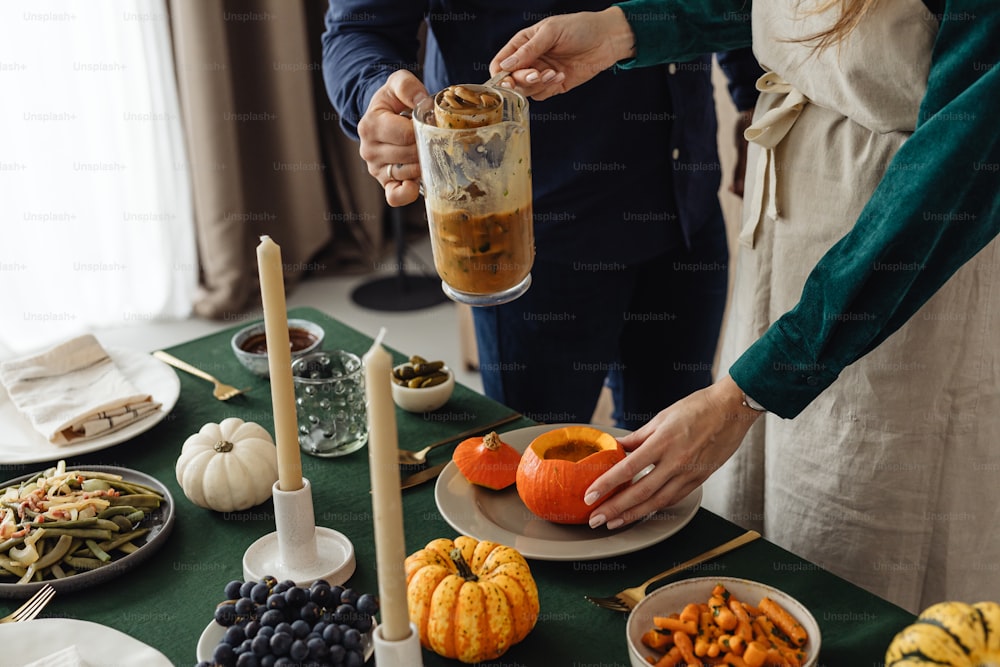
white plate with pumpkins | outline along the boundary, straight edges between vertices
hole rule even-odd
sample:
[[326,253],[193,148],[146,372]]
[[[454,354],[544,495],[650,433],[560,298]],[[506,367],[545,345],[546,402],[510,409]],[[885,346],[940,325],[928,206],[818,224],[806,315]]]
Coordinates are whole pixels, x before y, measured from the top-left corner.
[[[552,458],[561,457],[555,464],[566,469],[591,462],[604,468],[626,455],[615,438],[629,432],[615,427],[574,424],[551,424],[524,428],[500,434],[501,444],[509,446],[516,453],[506,452],[505,464],[493,459],[494,453],[483,453],[486,448],[496,446],[474,438],[461,442],[435,484],[435,498],[438,509],[447,523],[462,534],[511,546],[528,559],[563,561],[593,560],[634,552],[666,539],[688,524],[699,509],[702,495],[700,487],[674,506],[656,513],[645,520],[614,530],[590,528],[586,520],[593,507],[582,506],[583,491],[600,472],[575,471],[582,473],[571,479],[573,473],[546,470]],[[545,502],[555,495],[544,487],[555,483],[563,484],[559,502]],[[517,482],[510,483],[510,465],[517,468]],[[506,468],[503,480],[495,473]],[[486,478],[476,476],[485,470]]]

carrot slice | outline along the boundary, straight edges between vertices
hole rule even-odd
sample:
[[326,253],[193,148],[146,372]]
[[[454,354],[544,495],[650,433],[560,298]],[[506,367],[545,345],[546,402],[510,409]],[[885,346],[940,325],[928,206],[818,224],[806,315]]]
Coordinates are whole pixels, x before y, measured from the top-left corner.
[[664,653],[669,647],[673,645],[673,639],[671,634],[657,631],[656,629],[651,629],[642,635],[641,641],[644,645],[650,648]]
[[663,630],[668,630],[674,632],[678,631],[692,635],[696,634],[697,630],[697,625],[693,622],[680,621],[680,619],[669,617],[654,617],[653,622],[656,627]]
[[753,641],[747,645],[742,657],[747,667],[762,667],[767,659],[768,648],[757,641]]
[[694,652],[694,647],[691,638],[683,632],[679,631],[674,632],[674,642],[676,647],[680,650],[682,658],[690,665],[700,665],[700,661]]
[[759,606],[761,610],[792,642],[795,646],[799,647],[804,646],[808,639],[808,635],[802,625],[786,610],[779,603],[768,597],[761,599]]
[[681,652],[678,647],[674,646],[657,662],[656,662],[654,667],[677,667],[680,663],[682,659]]

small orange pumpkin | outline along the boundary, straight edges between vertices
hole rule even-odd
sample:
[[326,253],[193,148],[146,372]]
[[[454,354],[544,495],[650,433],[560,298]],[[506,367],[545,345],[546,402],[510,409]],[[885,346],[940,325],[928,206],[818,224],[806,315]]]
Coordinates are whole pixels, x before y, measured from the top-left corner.
[[483,436],[466,439],[457,446],[452,457],[459,471],[470,483],[495,490],[499,490],[514,484],[521,455],[512,447],[502,441],[495,431]]
[[433,540],[422,549],[408,556],[404,562],[407,584],[408,617],[417,628],[422,646],[444,657],[467,663],[477,663],[498,658],[512,646],[523,640],[535,625],[539,612],[538,589],[525,559],[516,549],[489,541],[480,541],[468,536],[458,536],[453,540],[442,538]]
[[550,430],[534,439],[521,457],[516,476],[517,492],[527,508],[537,516],[555,523],[568,524],[585,524],[593,507],[584,503],[583,498],[588,487],[602,474],[625,457],[624,449],[613,436],[598,429],[584,426],[572,426]]

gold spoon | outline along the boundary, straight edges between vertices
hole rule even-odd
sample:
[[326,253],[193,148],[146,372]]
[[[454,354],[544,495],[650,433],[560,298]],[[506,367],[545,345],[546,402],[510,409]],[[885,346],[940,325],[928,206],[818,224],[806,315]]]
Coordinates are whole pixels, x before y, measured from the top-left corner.
[[506,77],[510,75],[510,72],[502,70],[494,75],[482,85],[486,86],[495,87]]

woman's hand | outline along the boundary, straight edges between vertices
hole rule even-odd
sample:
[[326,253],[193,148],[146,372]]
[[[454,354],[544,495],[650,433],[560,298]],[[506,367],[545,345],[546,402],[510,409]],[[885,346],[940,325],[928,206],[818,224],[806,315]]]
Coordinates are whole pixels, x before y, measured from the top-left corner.
[[728,375],[712,385],[688,396],[662,411],[640,429],[618,440],[631,454],[597,479],[588,490],[584,500],[592,502],[619,486],[627,483],[652,463],[653,468],[639,480],[596,507],[590,516],[590,525],[595,528],[605,524],[611,529],[639,520],[656,511],[677,503],[700,485],[736,451],[750,427],[761,414],[743,405],[743,392]]
[[412,120],[401,113],[412,109],[430,94],[417,77],[407,70],[400,70],[391,74],[383,86],[374,94],[368,108],[358,124],[358,131],[361,143],[359,153],[367,163],[369,173],[384,187],[387,204],[396,207],[408,204],[418,199],[420,170]]
[[509,71],[516,86],[525,95],[540,100],[565,92],[589,80],[619,61],[634,56],[634,35],[622,11],[615,6],[599,12],[584,12],[551,16],[515,34],[490,62],[490,72]]

